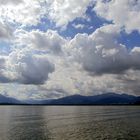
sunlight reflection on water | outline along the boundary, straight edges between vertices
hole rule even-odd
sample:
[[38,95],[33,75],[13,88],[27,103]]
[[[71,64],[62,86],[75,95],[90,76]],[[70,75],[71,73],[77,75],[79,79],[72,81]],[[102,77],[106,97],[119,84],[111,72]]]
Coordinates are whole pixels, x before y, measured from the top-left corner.
[[83,106],[0,106],[0,140],[140,140],[140,106]]

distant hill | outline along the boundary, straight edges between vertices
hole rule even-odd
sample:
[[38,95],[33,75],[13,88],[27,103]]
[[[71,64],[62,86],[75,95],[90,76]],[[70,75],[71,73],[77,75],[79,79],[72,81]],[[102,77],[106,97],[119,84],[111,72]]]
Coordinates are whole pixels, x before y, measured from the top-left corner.
[[140,105],[140,97],[137,97],[137,99],[135,103],[136,105]]
[[74,95],[61,98],[57,99],[47,100],[34,100],[20,101],[16,99],[8,97],[6,97],[2,95],[0,95],[0,104],[22,104],[35,105],[33,104],[40,105],[140,105],[140,96],[138,97],[132,95],[124,94],[109,93],[105,93],[105,94],[96,95],[94,96],[90,96]]
[[139,101],[140,101],[140,98],[135,96],[124,94],[108,93],[106,93],[104,94],[92,96],[88,96],[74,95],[54,100],[51,101],[52,104],[67,104],[74,105],[79,104],[84,105],[88,104],[95,105],[104,105],[119,104],[134,104]]
[[17,100],[17,99],[5,96],[0,94],[0,104],[21,104],[21,101]]

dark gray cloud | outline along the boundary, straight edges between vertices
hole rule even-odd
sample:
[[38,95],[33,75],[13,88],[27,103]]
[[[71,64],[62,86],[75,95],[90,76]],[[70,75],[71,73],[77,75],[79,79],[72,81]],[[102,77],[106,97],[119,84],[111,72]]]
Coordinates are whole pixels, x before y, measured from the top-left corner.
[[37,55],[30,53],[32,52],[25,51],[25,52],[21,50],[22,51],[17,50],[19,51],[13,51],[8,57],[4,58],[0,58],[0,82],[3,83],[16,83],[27,84],[31,84],[35,85],[44,84],[48,79],[49,73],[52,73],[55,69],[55,68],[54,64],[51,63],[46,56]]
[[14,81],[10,79],[2,74],[0,74],[0,83],[10,83]]
[[47,58],[43,57],[36,57],[32,56],[28,55],[30,56],[25,56],[19,60],[19,61],[16,66],[17,74],[18,72],[18,77],[17,81],[21,82],[19,83],[28,84],[43,84],[48,78],[48,74],[53,72],[54,70],[54,65],[49,62]]

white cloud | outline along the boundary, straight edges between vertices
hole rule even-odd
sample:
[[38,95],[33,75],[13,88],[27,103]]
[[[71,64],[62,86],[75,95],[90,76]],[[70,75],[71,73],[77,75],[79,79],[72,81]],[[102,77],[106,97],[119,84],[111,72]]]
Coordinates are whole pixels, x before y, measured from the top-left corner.
[[12,35],[12,30],[9,26],[4,24],[0,22],[0,39],[10,39]]
[[72,24],[73,27],[77,29],[82,29],[86,26],[83,24]]
[[[129,33],[135,30],[140,31],[140,19],[134,15],[140,15],[139,6],[139,2],[126,0],[122,1],[120,0],[106,1],[106,4],[102,1],[98,1],[94,9],[98,15],[108,20],[112,20],[114,24],[101,27],[91,34],[78,34],[72,39],[66,39],[59,35],[57,31],[49,30],[43,32],[39,30],[26,31],[20,26],[37,25],[40,21],[41,17],[45,16],[55,23],[57,27],[66,27],[70,21],[71,22],[78,17],[87,18],[85,12],[87,8],[92,0],[54,0],[46,1],[46,5],[41,3],[45,0],[30,0],[32,1],[24,0],[9,0],[1,1],[0,10],[0,38],[3,39],[11,37],[12,33],[11,29],[7,23],[14,23],[19,25],[14,33],[15,37],[13,41],[11,53],[7,56],[0,58],[0,80],[1,84],[4,83],[3,90],[5,90],[12,82],[13,89],[12,94],[16,97],[19,93],[23,93],[19,96],[25,98],[31,97],[38,98],[55,98],[67,95],[78,94],[76,93],[91,95],[99,93],[111,91],[114,92],[128,92],[134,94],[139,94],[140,70],[140,50],[138,46],[129,51],[126,46],[118,43],[117,38],[120,32],[120,27],[125,27],[125,30]],[[85,26],[81,24],[72,24],[76,28],[82,28]],[[13,86],[16,82],[16,88]],[[9,93],[11,89],[9,87]]]
[[87,7],[88,6],[89,6],[92,1],[93,0],[81,0],[83,1],[79,0],[53,0],[55,1],[50,1],[49,13],[48,14],[51,20],[55,22],[57,27],[61,26],[65,26],[70,22],[74,20],[75,18],[80,17],[84,17]]
[[108,1],[98,0],[95,7],[94,8],[95,12],[100,16],[106,19],[111,21],[122,28],[123,26],[127,33],[131,33],[132,31],[136,30],[140,32],[140,1],[138,0],[112,0]]
[[49,30],[46,32],[42,32],[38,30],[34,30],[30,32],[28,32],[24,30],[18,30],[14,33],[15,37],[12,44],[13,48],[11,53],[4,59],[4,70],[1,68],[4,72],[0,77],[0,82],[5,83],[12,83],[29,84],[33,84],[35,85],[40,84],[44,84],[48,79],[49,73],[50,73],[54,72],[55,68],[54,61],[58,61],[60,57],[64,55],[62,50],[62,46],[66,44],[66,40],[62,37],[55,31]]
[[11,70],[14,70],[14,74],[15,76],[13,80],[14,82],[18,82],[24,84],[42,84],[46,82],[48,78],[49,73],[52,73],[54,70],[54,65],[51,63],[49,61],[47,57],[47,56],[40,55],[36,55],[31,52],[27,50],[18,50],[13,52],[9,55],[8,66],[12,68]]
[[17,30],[16,34],[15,32],[16,37],[16,41],[15,39],[16,45],[23,46],[25,46],[31,48],[35,50],[36,49],[42,51],[48,51],[46,52],[54,54],[58,55],[62,53],[62,47],[66,42],[67,41],[56,32],[58,31],[48,30],[46,31],[48,32],[42,32],[38,30],[33,30],[30,32],[29,32],[22,30]]
[[137,48],[135,48],[131,51],[129,52],[125,46],[117,42],[117,38],[119,35],[119,29],[117,26],[111,25],[107,25],[98,29],[93,33],[91,35],[83,34],[77,34],[74,39],[73,38],[70,42],[70,47],[71,47],[73,51],[74,57],[78,62],[82,64],[83,68],[92,74],[97,74],[114,73],[118,74],[123,72],[129,69],[140,69],[139,55],[139,52]]
[[76,0],[77,1],[71,0],[53,0],[55,1],[47,0],[29,0],[31,1],[25,0],[13,0],[15,1],[9,0],[5,0],[7,1],[0,1],[1,5],[0,6],[0,17],[4,22],[17,23],[18,23],[19,26],[20,24],[24,26],[29,25],[37,25],[42,17],[46,17],[50,19],[51,21],[55,22],[57,27],[66,27],[68,23],[79,17],[81,17],[85,18],[85,13],[92,0],[82,0],[84,1]]
[[8,57],[6,56],[1,56],[0,59],[0,83],[11,83],[12,81],[11,77],[9,77],[9,73],[7,69],[7,63]]
[[3,5],[11,4],[15,5],[23,2],[23,0],[3,0],[5,1],[1,0],[0,0],[0,4]]
[[24,57],[21,64],[20,61],[16,67],[17,70],[19,74],[19,78],[21,83],[28,84],[43,84],[48,78],[48,74],[53,72],[54,70],[54,65],[49,62],[48,59],[42,57],[38,58],[40,57],[33,57],[29,56],[27,57],[26,55],[25,59]]
[[[27,31],[19,30],[15,33],[16,37],[15,44],[18,48],[14,50],[9,56],[5,57],[1,64],[1,69],[0,82],[5,84],[6,83],[17,83],[16,86],[17,90],[10,91],[10,88],[8,91],[11,95],[16,96],[20,93],[23,93],[18,98],[33,98],[37,99],[48,98],[56,98],[68,95],[75,94],[92,95],[105,92],[116,92],[120,93],[127,92],[133,94],[138,94],[138,87],[140,70],[140,64],[139,60],[140,52],[139,47],[136,47],[128,52],[126,46],[122,45],[117,42],[117,38],[120,31],[118,26],[111,25],[107,25],[98,29],[93,33],[89,35],[85,34],[78,34],[72,39],[67,40],[62,37],[56,32],[50,30],[46,32],[43,32],[36,30],[28,32]],[[59,47],[58,51],[54,52],[54,48],[58,46]],[[61,51],[63,55],[58,55]],[[5,88],[2,89],[5,91]],[[135,72],[137,73],[135,76]],[[28,83],[28,89],[27,86]]]
[[41,1],[35,0],[29,0],[31,1],[25,0],[18,0],[20,1],[14,0],[15,1],[9,0],[5,0],[7,1],[2,1],[0,7],[0,16],[1,20],[3,20],[5,22],[16,23],[20,23],[22,25],[35,25],[39,22],[41,18],[44,13],[44,10],[41,5]]
[[[13,52],[9,55],[9,59],[7,61],[7,67],[5,75],[11,79],[6,82],[17,82],[21,84],[37,85],[28,90],[24,89],[24,92],[35,98],[44,98],[42,97],[51,98],[56,98],[77,93],[91,95],[99,93],[112,91],[113,92],[128,92],[134,94],[138,94],[138,88],[134,84],[130,84],[133,76],[134,82],[139,81],[139,79],[135,79],[134,75],[134,71],[137,71],[137,76],[139,75],[140,65],[139,59],[140,53],[138,46],[131,50],[127,50],[126,46],[122,45],[117,42],[117,37],[119,36],[120,30],[118,26],[112,25],[107,25],[98,29],[90,35],[84,34],[78,34],[72,39],[67,39],[67,40],[60,36],[57,32],[49,30],[47,32],[43,32],[36,30],[28,32],[26,31],[18,30],[15,35],[20,37],[15,39],[15,45],[19,47],[17,50],[13,50]],[[30,95],[29,91],[35,92],[35,94]],[[57,46],[59,51],[54,51]],[[37,95],[36,96],[37,91],[42,94]],[[58,55],[61,51],[63,55]],[[129,73],[127,72],[132,70],[133,72]],[[127,86],[130,85],[131,89]]]

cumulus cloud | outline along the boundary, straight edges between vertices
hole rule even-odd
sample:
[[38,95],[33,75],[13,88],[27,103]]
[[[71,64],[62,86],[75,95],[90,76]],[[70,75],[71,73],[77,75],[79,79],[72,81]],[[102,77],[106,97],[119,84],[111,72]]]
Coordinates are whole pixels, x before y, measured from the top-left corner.
[[94,1],[90,0],[81,0],[83,1],[78,0],[74,1],[75,0],[68,0],[70,1],[64,0],[53,0],[55,1],[49,0],[29,0],[31,1],[25,0],[7,0],[5,1],[0,1],[1,5],[0,6],[0,16],[2,19],[4,21],[12,23],[18,23],[25,26],[30,25],[36,25],[39,23],[40,23],[41,18],[46,17],[52,21],[53,22],[55,22],[57,27],[66,27],[68,23],[79,17],[85,17],[85,13],[87,9],[87,7]]
[[13,66],[13,69],[15,69],[15,77],[14,81],[17,82],[25,84],[42,84],[46,82],[44,81],[47,81],[49,73],[52,73],[54,70],[54,66],[53,64],[49,62],[48,58],[46,56],[42,56],[33,54],[32,53],[27,51],[23,52],[21,51],[17,52],[17,51],[10,54],[9,66]]
[[14,24],[16,23],[20,23],[22,25],[37,25],[37,22],[38,24],[41,18],[43,14],[44,16],[44,10],[41,5],[41,1],[35,0],[27,1],[29,0],[5,0],[7,1],[2,1],[0,7],[0,14],[1,20],[3,20],[5,22],[9,22]]
[[[61,96],[75,94],[79,93],[83,94],[87,93],[89,95],[104,92],[110,91],[115,92],[129,92],[133,93],[133,87],[136,87],[131,85],[131,91],[128,87],[128,90],[125,89],[130,82],[130,78],[135,76],[132,72],[126,77],[127,72],[131,70],[134,71],[138,71],[139,74],[140,66],[139,58],[140,54],[140,50],[139,47],[135,47],[131,50],[127,50],[126,46],[118,43],[117,39],[120,34],[120,28],[115,25],[106,25],[101,27],[91,34],[78,34],[72,39],[67,39],[67,40],[60,36],[57,32],[50,30],[43,32],[35,30],[29,32],[22,30],[17,30],[16,35],[15,45],[21,48],[19,48],[14,50],[9,54],[5,69],[6,73],[2,74],[7,78],[8,77],[10,79],[2,79],[1,82],[11,82],[23,84],[38,85],[42,86],[37,89],[45,95],[44,91],[46,90],[47,97],[52,97],[56,98]],[[62,52],[63,52],[63,55],[56,55]],[[64,92],[61,93],[59,89]],[[119,78],[120,75],[123,78]],[[108,81],[104,80],[108,78]],[[52,96],[50,95],[52,90]],[[60,49],[55,49],[58,47]],[[117,85],[114,87],[113,85]]]
[[57,31],[49,30],[46,31],[48,32],[42,32],[38,30],[34,30],[30,32],[22,31],[24,30],[20,30],[16,32],[16,38],[17,36],[16,43],[19,45],[24,46],[24,45],[33,48],[31,49],[35,49],[49,52],[50,53],[58,55],[62,53],[62,46],[66,43],[66,39],[65,39],[58,34]]
[[[11,53],[10,51],[10,54],[6,56],[6,59],[1,59],[2,65],[1,63],[1,68],[4,73],[1,72],[0,78],[0,82],[3,83],[13,83],[28,84],[32,84],[36,85],[43,84],[48,80],[49,73],[53,73],[55,69],[55,65],[53,63],[54,60],[60,60],[56,57],[62,56],[59,54],[63,54],[62,47],[66,42],[66,40],[62,37],[55,31],[49,30],[46,32],[42,32],[38,30],[34,30],[30,32],[28,32],[24,30],[19,30],[14,33],[15,37],[13,41],[13,49]],[[4,64],[4,68],[2,67]]]
[[97,1],[93,9],[97,15],[108,20],[113,22],[109,25],[104,25],[91,34],[76,34],[74,38],[66,38],[60,35],[57,31],[50,29],[46,30],[41,28],[46,22],[45,20],[56,23],[56,27],[65,28],[71,21],[73,27],[77,29],[81,29],[85,27],[84,22],[75,24],[72,21],[78,18],[82,18],[89,20],[86,14],[87,7],[95,0],[53,0],[8,0],[2,1],[0,0],[0,41],[2,40],[8,39],[12,36],[12,44],[6,44],[11,50],[1,56],[0,57],[0,87],[4,92],[7,88],[11,94],[15,96],[20,93],[19,97],[23,98],[27,98],[31,97],[36,98],[56,98],[73,94],[91,95],[110,91],[119,93],[126,92],[139,95],[140,69],[140,49],[139,45],[129,50],[125,45],[118,43],[118,38],[123,28],[128,34],[135,30],[140,31],[139,23],[140,5],[140,1],[124,0],[104,0],[106,1],[101,0]]
[[118,74],[123,72],[129,69],[140,69],[139,56],[139,49],[135,48],[133,50],[129,51],[128,50],[124,45],[118,43],[117,40],[117,36],[119,36],[119,29],[117,26],[111,25],[107,25],[98,29],[93,33],[91,35],[83,34],[77,34],[74,39],[71,40],[70,45],[72,47],[74,55],[77,61],[81,63],[84,69],[93,74],[97,74],[114,73]]
[[54,70],[54,65],[53,65],[46,59],[42,58],[26,57],[25,59],[24,57],[23,63],[18,64],[16,68],[19,74],[19,78],[21,83],[28,84],[43,84],[48,78],[48,74],[53,72]]
[[84,15],[87,9],[87,5],[88,7],[92,1],[93,0],[75,0],[77,1],[73,0],[53,0],[55,1],[50,1],[49,11],[49,15],[48,13],[50,19],[56,23],[56,26],[65,26],[70,22],[74,20],[75,18],[80,17],[84,17]]
[[98,0],[97,2],[96,0],[96,4],[94,8],[95,12],[100,16],[110,21],[114,21],[112,22],[114,23],[120,26],[120,27],[125,29],[127,33],[131,33],[132,31],[136,30],[140,32],[140,1],[138,0],[112,0],[106,1],[102,0]]

